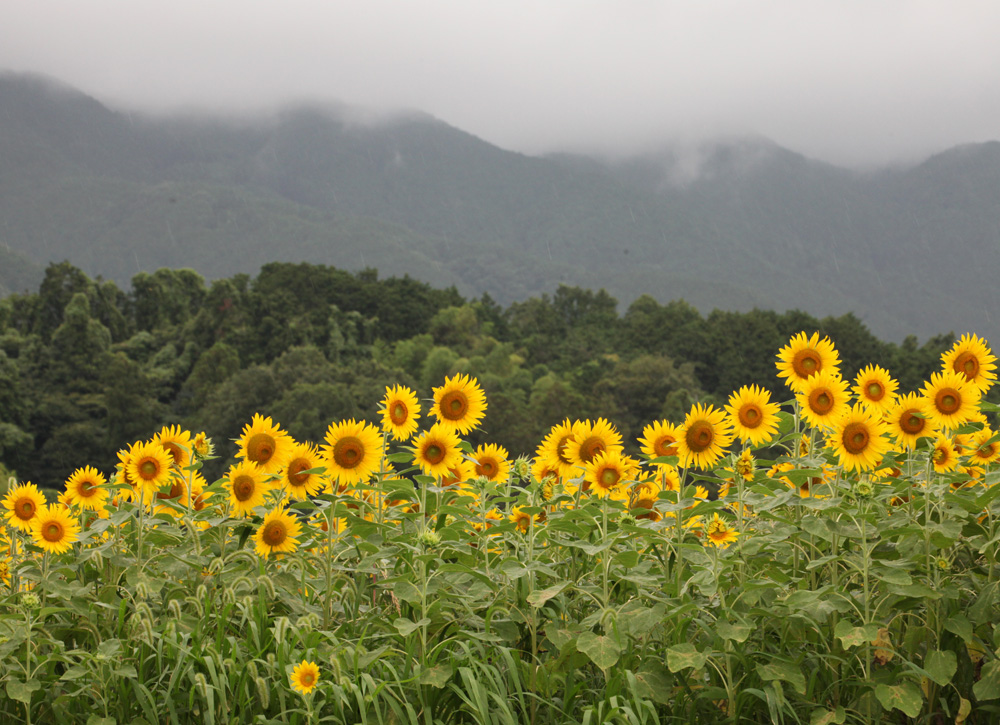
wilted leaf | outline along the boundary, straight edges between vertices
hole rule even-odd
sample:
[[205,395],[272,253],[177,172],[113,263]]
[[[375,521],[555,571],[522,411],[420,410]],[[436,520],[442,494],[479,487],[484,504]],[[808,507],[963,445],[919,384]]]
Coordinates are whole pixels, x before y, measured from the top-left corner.
[[732,640],[742,644],[749,636],[753,629],[751,625],[740,622],[731,623],[720,619],[715,626],[716,633],[725,640]]
[[846,721],[846,712],[843,707],[839,707],[834,711],[823,709],[818,709],[813,711],[810,720],[810,725],[840,725]]
[[693,644],[685,643],[668,648],[667,653],[667,667],[673,674],[689,667],[699,669],[704,666],[708,658],[707,654],[697,650]]
[[418,680],[420,684],[429,685],[439,689],[444,687],[451,678],[454,672],[453,668],[448,665],[436,665],[436,666],[424,669],[421,669]]

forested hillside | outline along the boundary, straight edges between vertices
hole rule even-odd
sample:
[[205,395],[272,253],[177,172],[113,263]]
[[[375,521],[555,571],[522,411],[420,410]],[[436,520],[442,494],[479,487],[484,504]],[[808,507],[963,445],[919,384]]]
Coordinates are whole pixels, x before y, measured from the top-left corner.
[[512,454],[531,454],[548,428],[566,418],[610,418],[633,448],[643,426],[663,416],[677,421],[694,400],[722,402],[740,385],[755,383],[786,396],[775,375],[774,354],[796,332],[817,330],[831,337],[842,356],[845,377],[872,362],[886,367],[907,391],[918,388],[954,338],[945,334],[921,344],[911,336],[900,345],[879,341],[854,315],[816,319],[803,312],[699,312],[683,300],[662,304],[644,295],[620,312],[609,294],[561,285],[554,293],[501,307],[488,296],[467,300],[454,289],[440,290],[407,277],[380,279],[373,269],[352,273],[321,265],[274,263],[265,265],[258,276],[238,275],[208,283],[195,271],[163,269],[135,276],[126,291],[109,281],[94,281],[71,264],[50,264],[36,293],[12,295],[0,301],[0,465],[41,486],[58,487],[75,468],[89,463],[110,472],[120,447],[173,423],[205,431],[220,444],[221,464],[236,450],[231,443],[256,411],[271,416],[297,438],[320,441],[331,421],[352,417],[373,420],[387,384],[404,383],[426,398],[445,376],[460,372],[477,376],[486,391],[489,407],[481,431],[469,436],[473,444],[486,440],[506,446]]

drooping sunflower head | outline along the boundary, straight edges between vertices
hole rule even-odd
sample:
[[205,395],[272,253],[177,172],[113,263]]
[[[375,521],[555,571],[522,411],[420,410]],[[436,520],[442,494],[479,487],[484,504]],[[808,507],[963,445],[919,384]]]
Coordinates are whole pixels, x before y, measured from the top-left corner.
[[573,437],[573,423],[567,419],[552,427],[537,449],[536,457],[540,464],[545,466],[554,471],[558,471],[557,475],[562,478],[569,478],[576,475],[575,467],[568,453],[568,446]]
[[601,498],[609,497],[622,499],[627,495],[629,483],[637,477],[638,466],[634,460],[616,451],[601,451],[585,466],[584,479],[588,485],[587,489],[591,494]]
[[996,433],[990,427],[986,427],[972,434],[970,444],[970,461],[976,464],[983,465],[990,463],[1000,458],[1000,442]]
[[188,466],[191,460],[192,441],[190,432],[178,426],[165,426],[153,437],[153,442],[158,443],[169,453],[174,464],[180,467]]
[[172,459],[167,451],[157,443],[151,441],[144,443],[138,443],[133,446],[129,453],[127,465],[128,478],[142,494],[144,501],[149,502],[161,489],[170,485],[172,477]]
[[924,404],[923,399],[917,393],[908,393],[898,397],[895,403],[886,414],[886,420],[889,432],[895,440],[898,447],[912,450],[916,447],[918,439],[925,436],[932,437],[936,435],[938,431],[937,424],[923,413]]
[[433,388],[433,404],[430,412],[437,418],[438,425],[462,435],[475,428],[484,417],[486,409],[486,400],[485,395],[477,380],[467,375],[457,374],[451,378],[446,378],[443,386]]
[[310,694],[317,685],[319,681],[320,675],[319,669],[315,662],[303,661],[294,667],[290,676],[291,685],[293,689],[302,694],[306,695]]
[[724,450],[732,443],[733,437],[732,430],[727,421],[725,413],[711,405],[707,406],[695,404],[687,415],[681,429],[681,435],[677,441],[681,467],[709,468],[721,458]]
[[451,429],[435,424],[428,430],[419,435],[414,442],[414,461],[425,474],[442,478],[446,477],[451,469],[459,465],[462,457],[458,435]]
[[870,364],[859,372],[855,379],[855,383],[852,390],[859,403],[873,409],[881,414],[885,413],[894,405],[897,396],[898,382],[894,380],[886,370],[879,366]]
[[273,553],[288,553],[294,551],[298,546],[298,537],[301,532],[301,525],[296,516],[279,507],[266,515],[254,536],[257,551],[260,556],[267,557]]
[[30,531],[32,523],[46,503],[46,499],[37,486],[30,482],[26,482],[12,487],[7,493],[4,499],[4,506],[7,510],[5,517],[9,525],[16,529],[26,532]]
[[716,512],[705,528],[705,545],[713,545],[720,548],[728,548],[730,544],[738,540],[739,532]]
[[272,488],[267,481],[267,475],[257,464],[243,459],[230,467],[224,479],[224,485],[230,491],[229,501],[237,515],[246,515],[253,512],[253,509],[264,504],[266,493]]
[[267,474],[275,473],[285,465],[294,440],[268,417],[255,413],[250,424],[245,425],[241,436],[237,441],[239,448],[237,457],[257,465]]
[[725,408],[729,416],[729,422],[736,436],[741,440],[755,446],[759,446],[769,441],[778,430],[780,405],[771,402],[769,392],[755,385],[742,387],[731,395]]
[[86,466],[75,470],[67,480],[65,486],[66,499],[70,505],[93,510],[103,510],[108,498],[107,481],[103,474],[91,466]]
[[507,451],[501,446],[494,444],[479,445],[472,455],[476,475],[484,477],[493,482],[503,482],[508,479],[511,469]]
[[923,399],[923,413],[936,423],[940,429],[954,430],[973,419],[978,413],[981,394],[979,388],[966,380],[965,375],[951,371],[940,373],[932,373],[931,378],[921,391]]
[[790,340],[789,344],[779,350],[777,365],[779,377],[785,378],[786,385],[794,392],[799,392],[805,382],[815,375],[822,372],[839,372],[839,356],[831,341],[825,336],[821,341],[817,331],[807,338],[806,332],[801,332]]
[[296,443],[291,449],[288,462],[280,472],[279,484],[294,498],[298,500],[303,500],[320,492],[324,487],[325,481],[323,475],[314,471],[321,468],[325,468],[325,463],[316,447],[310,443]]
[[678,455],[677,442],[680,432],[680,427],[665,420],[661,420],[649,424],[644,427],[642,436],[638,440],[642,452],[651,460],[658,458]]
[[851,471],[865,471],[874,470],[880,463],[885,454],[891,449],[891,443],[886,435],[887,427],[877,411],[858,403],[844,414],[834,425],[828,443],[837,455],[842,466]]
[[975,335],[964,334],[942,357],[943,370],[957,373],[963,376],[967,382],[975,386],[984,395],[996,380],[996,358],[984,340]]
[[[624,449],[621,443],[621,435],[606,419],[600,418],[595,422],[587,421],[577,421],[573,426],[573,436],[566,443],[566,456],[572,461],[574,468],[585,468],[587,464],[593,461],[597,455],[603,452],[616,453],[622,453]],[[579,475],[579,471],[575,471],[575,475]]]
[[836,421],[848,408],[850,399],[847,382],[843,380],[836,371],[825,370],[814,375],[804,382],[796,395],[802,417],[814,428],[826,429],[832,426]]
[[37,516],[32,520],[30,532],[34,543],[47,552],[59,554],[69,550],[72,544],[79,540],[80,526],[76,518],[65,507],[58,505],[41,507],[38,512]]
[[377,470],[381,459],[383,439],[377,428],[367,422],[352,419],[338,423],[330,423],[325,438],[326,443],[322,448],[328,473],[331,479],[338,482],[341,486],[352,485],[368,481]]
[[401,385],[386,387],[386,393],[381,403],[382,429],[386,434],[391,434],[396,441],[405,441],[410,439],[417,429],[417,422],[420,417],[420,407],[415,392],[409,388]]

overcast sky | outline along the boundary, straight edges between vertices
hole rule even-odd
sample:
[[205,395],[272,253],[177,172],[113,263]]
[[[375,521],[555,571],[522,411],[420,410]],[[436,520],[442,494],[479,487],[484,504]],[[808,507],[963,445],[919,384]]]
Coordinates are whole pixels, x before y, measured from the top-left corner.
[[622,153],[655,144],[723,135],[760,134],[807,155],[846,165],[871,165],[913,159],[959,143],[1000,139],[1000,3],[996,0],[689,0],[240,0],[4,0],[0,24],[0,69],[49,73],[112,105],[161,110],[182,108],[245,109],[301,99],[334,100],[383,109],[402,107],[422,110],[500,146],[529,153],[566,149]]

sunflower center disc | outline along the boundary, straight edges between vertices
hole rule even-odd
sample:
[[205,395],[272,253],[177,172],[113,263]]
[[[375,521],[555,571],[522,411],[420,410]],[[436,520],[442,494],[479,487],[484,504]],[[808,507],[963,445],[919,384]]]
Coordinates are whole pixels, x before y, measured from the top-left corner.
[[427,461],[434,465],[439,464],[444,458],[444,451],[438,444],[430,444],[425,450],[425,457]]
[[861,423],[851,423],[846,426],[842,435],[842,440],[844,447],[849,453],[857,455],[865,451],[868,446],[869,440],[869,432],[866,426]]
[[88,480],[84,480],[80,485],[78,492],[80,496],[87,498],[91,497],[96,493],[97,489],[92,482]]
[[669,436],[665,436],[657,441],[655,448],[659,456],[670,456],[677,455],[676,442],[676,438]]
[[557,454],[560,462],[566,465],[571,465],[572,462],[569,459],[566,452],[568,444],[572,436],[570,435],[564,435],[559,441],[556,447]]
[[978,375],[980,366],[978,360],[974,354],[970,352],[964,352],[956,359],[953,367],[956,372],[962,373],[971,381]]
[[446,418],[453,421],[462,419],[466,415],[468,408],[468,401],[463,393],[456,391],[447,393],[443,398],[440,407],[442,415]]
[[944,449],[939,447],[935,449],[932,455],[932,460],[934,464],[940,465],[947,457],[947,453]]
[[159,471],[159,466],[153,461],[147,460],[142,462],[138,468],[140,474],[143,479],[148,480],[155,478]]
[[484,475],[491,479],[495,477],[498,472],[499,468],[495,461],[487,459],[488,460],[481,461],[477,468],[477,474]]
[[938,392],[935,398],[935,402],[938,409],[941,413],[950,415],[958,411],[961,405],[961,397],[959,392],[951,388],[944,388]]
[[247,444],[247,458],[254,462],[263,464],[269,461],[274,454],[275,446],[275,440],[271,435],[264,433],[257,433],[251,437]]
[[603,440],[594,436],[592,436],[584,440],[580,447],[580,456],[582,460],[588,463],[592,461],[597,454],[607,450]]
[[616,485],[620,479],[618,472],[611,469],[604,469],[601,473],[600,478],[601,484],[606,488],[610,488]]
[[308,461],[301,458],[296,458],[288,466],[286,475],[288,479],[293,485],[300,486],[304,484],[309,477],[309,475],[301,472],[309,470],[310,466]]
[[811,376],[819,370],[821,366],[821,360],[815,351],[811,350],[802,350],[795,354],[792,365],[794,372],[801,378],[807,378]]
[[285,541],[287,534],[283,524],[276,521],[271,521],[265,528],[262,538],[267,545],[273,547],[281,545]]
[[50,522],[43,528],[43,537],[50,542],[57,542],[62,539],[63,529],[58,523]]
[[759,407],[753,404],[748,404],[739,410],[738,418],[743,426],[747,428],[755,428],[760,425],[762,417],[762,412]]
[[709,448],[713,441],[714,437],[711,425],[703,421],[699,421],[693,425],[688,430],[685,438],[689,449],[696,453],[699,453]]
[[357,438],[351,437],[339,440],[334,449],[333,459],[341,468],[353,468],[357,466],[363,458],[364,447]]
[[172,442],[161,442],[161,446],[165,449],[176,463],[180,464],[183,459],[183,453],[179,446]]
[[252,497],[256,487],[255,481],[249,476],[245,475],[240,475],[232,483],[233,493],[236,499],[241,502],[246,501]]
[[401,425],[405,423],[407,419],[407,408],[400,402],[396,402],[390,409],[390,418],[393,424],[397,425]]
[[908,434],[916,434],[921,432],[924,428],[926,424],[925,419],[915,414],[915,410],[909,409],[900,417],[900,427]]
[[34,503],[29,500],[23,500],[17,506],[18,517],[24,520],[28,520],[33,517],[36,509]]
[[876,382],[870,382],[866,388],[866,393],[868,398],[873,401],[879,401],[885,396],[885,390],[882,385]]
[[833,399],[829,392],[825,389],[820,389],[810,394],[809,400],[811,409],[816,413],[821,415],[829,413],[833,406]]

